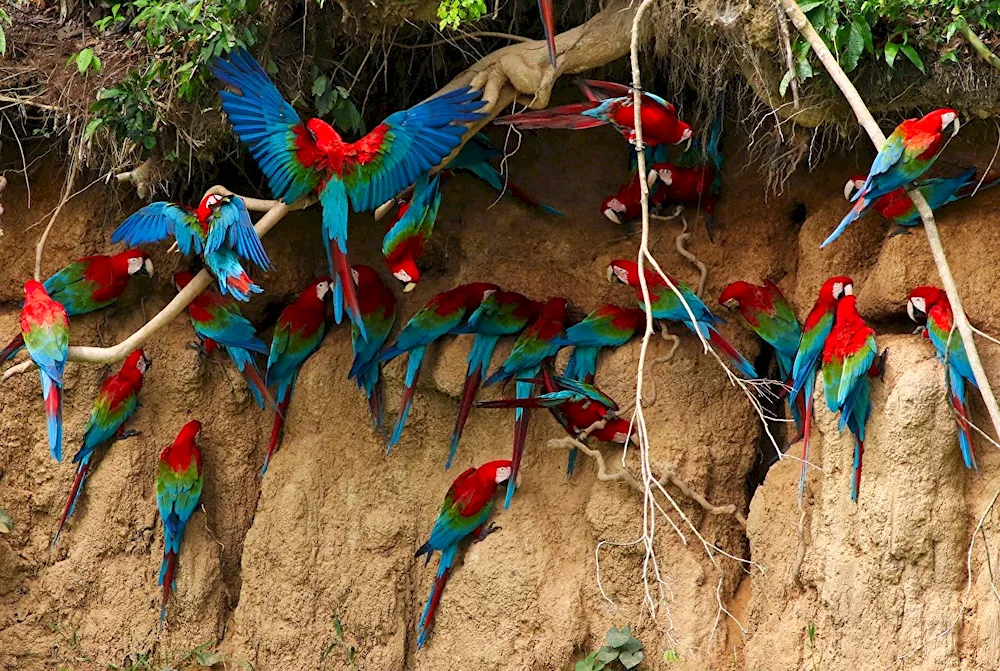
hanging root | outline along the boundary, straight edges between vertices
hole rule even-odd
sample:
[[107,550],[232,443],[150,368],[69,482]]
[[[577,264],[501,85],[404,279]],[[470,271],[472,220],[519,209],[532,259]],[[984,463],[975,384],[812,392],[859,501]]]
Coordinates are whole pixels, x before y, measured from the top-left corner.
[[[696,290],[696,295],[700,298],[704,294],[704,289],[708,274],[708,268],[696,255],[687,248],[687,244],[690,239],[689,227],[682,211],[679,216],[683,226],[682,230],[677,236],[675,240],[675,245],[678,252],[694,266],[699,270],[699,279]],[[650,215],[650,219],[661,221],[670,221],[676,218],[659,215]]]

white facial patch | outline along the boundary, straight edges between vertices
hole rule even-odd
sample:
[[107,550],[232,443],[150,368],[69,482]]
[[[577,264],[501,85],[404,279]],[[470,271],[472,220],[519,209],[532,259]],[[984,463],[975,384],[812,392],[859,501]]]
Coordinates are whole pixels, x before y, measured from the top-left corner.
[[149,367],[149,362],[144,356],[140,356],[136,364],[136,368],[142,373],[145,374]]
[[359,283],[359,276],[360,278],[358,271],[352,268],[351,272],[354,283],[357,284]]
[[495,481],[498,484],[502,483],[506,481],[510,478],[512,471],[512,467],[501,467],[496,470]]
[[412,281],[412,279],[406,271],[401,269],[393,273],[393,276],[398,280],[405,283],[408,283]]
[[209,208],[213,208],[220,204],[224,199],[221,195],[214,194],[209,196],[206,200],[206,206]]
[[486,299],[492,295],[498,290],[495,289],[488,289],[483,292],[482,300]]
[[658,175],[660,179],[664,184],[668,186],[672,185],[672,172],[668,169],[662,169],[658,171]]
[[739,306],[739,302],[736,298],[731,298],[726,301],[723,305],[728,308],[733,309],[737,308]]
[[839,299],[843,295],[844,289],[843,284],[839,282],[834,283],[832,291],[833,297],[835,299]]
[[628,434],[620,432],[616,432],[614,435],[614,442],[622,444],[626,443],[628,439]]
[[941,116],[941,129],[944,130],[949,125],[956,120],[956,114],[952,112],[947,112]]
[[623,268],[615,266],[613,269],[615,276],[623,283],[628,284],[628,272]]
[[142,269],[144,265],[144,261],[142,257],[133,257],[128,260],[128,274],[133,275],[138,272]]
[[323,300],[323,299],[329,290],[329,283],[325,281],[318,283],[316,287],[317,297],[319,300]]

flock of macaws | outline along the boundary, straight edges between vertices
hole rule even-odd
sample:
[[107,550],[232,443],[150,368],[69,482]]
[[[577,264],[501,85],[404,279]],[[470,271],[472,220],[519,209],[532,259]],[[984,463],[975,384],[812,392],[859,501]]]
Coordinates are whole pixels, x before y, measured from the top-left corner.
[[[531,409],[547,408],[570,436],[620,444],[634,440],[629,419],[617,416],[618,404],[594,385],[600,350],[624,345],[647,328],[638,264],[621,258],[608,264],[607,278],[633,288],[637,306],[602,305],[574,324],[570,302],[558,296],[541,302],[483,281],[462,285],[433,296],[388,343],[396,318],[396,296],[373,267],[350,264],[347,254],[347,206],[383,215],[396,208],[382,247],[387,267],[407,292],[421,279],[417,263],[431,233],[441,200],[441,183],[454,169],[471,171],[500,191],[506,187],[489,161],[495,153],[483,136],[476,136],[438,173],[430,174],[459,147],[467,124],[482,118],[480,93],[460,88],[394,114],[356,143],[347,142],[321,119],[301,120],[250,55],[239,50],[216,60],[211,68],[223,85],[221,105],[268,180],[274,197],[289,202],[314,193],[322,206],[322,233],[331,276],[313,281],[280,313],[269,348],[241,312],[239,303],[264,290],[247,276],[242,260],[267,270],[272,266],[239,196],[208,195],[195,208],[164,202],[150,204],[124,220],[110,240],[139,246],[173,236],[180,252],[199,257],[218,282],[218,291],[206,288],[187,308],[200,353],[222,349],[245,379],[255,403],[274,412],[274,423],[262,476],[276,452],[299,370],[325,337],[328,300],[338,323],[347,312],[355,358],[349,374],[367,398],[374,428],[383,432],[381,364],[405,354],[408,360],[401,406],[387,444],[387,455],[401,439],[427,347],[448,335],[473,335],[468,370],[444,468],[450,468],[472,407],[516,409],[512,457],[465,470],[450,487],[429,537],[416,556],[441,552],[438,574],[418,626],[418,646],[425,643],[461,540],[482,539],[498,528],[487,523],[497,488],[505,486],[507,508],[516,489]],[[857,312],[853,283],[847,276],[827,280],[803,327],[777,285],[734,282],[723,290],[718,303],[739,312],[747,326],[775,349],[781,381],[787,384],[790,409],[807,458],[816,372],[821,372],[826,403],[856,440],[850,496],[857,501],[872,380],[885,369],[872,331]],[[39,368],[52,458],[62,459],[61,392],[69,338],[69,318],[114,304],[133,276],[154,271],[147,255],[136,247],[113,256],[88,256],[64,268],[44,282],[26,281],[20,333],[1,353],[7,360],[24,346]],[[691,143],[693,132],[668,101],[644,92],[642,115],[651,168],[602,204],[602,213],[619,224],[637,216],[638,179],[648,180],[656,206],[699,206],[711,217],[721,186],[720,129],[713,129],[704,153]],[[885,143],[866,178],[849,181],[853,208],[828,241],[871,208],[907,227],[915,222],[904,189],[919,186],[936,206],[969,194],[973,171],[953,180],[917,181],[943,149],[945,129],[959,124],[953,110],[939,110],[901,124]],[[202,424],[191,420],[161,455],[155,490],[164,529],[162,624],[174,582],[184,527],[199,502],[204,476],[198,444]],[[98,450],[135,433],[124,428],[135,410],[150,361],[140,348],[129,355],[120,371],[103,382],[74,460],[78,469],[52,545],[74,510]],[[967,406],[967,384],[975,385],[960,338],[950,337],[953,315],[943,291],[920,286],[912,291],[906,308],[913,319],[927,324],[924,331],[947,366],[951,401],[958,419],[961,451],[967,467],[975,468]],[[644,269],[654,322],[682,325],[704,339],[731,371],[750,380],[759,378],[758,370],[718,330],[723,322],[686,283]],[[527,128],[587,128],[609,123],[630,142],[635,142],[631,90],[606,82],[582,81],[586,102],[501,118],[497,122]],[[475,402],[479,387],[514,381],[514,399]],[[511,353],[490,373],[494,350],[502,337],[515,337]],[[558,351],[574,348],[561,376],[553,367]],[[688,141],[689,147],[672,163],[663,149]],[[192,274],[180,271],[172,279],[179,292],[192,280]],[[560,214],[513,187],[524,202]],[[574,472],[575,450],[569,454],[568,473]],[[268,355],[263,373],[256,356]]]

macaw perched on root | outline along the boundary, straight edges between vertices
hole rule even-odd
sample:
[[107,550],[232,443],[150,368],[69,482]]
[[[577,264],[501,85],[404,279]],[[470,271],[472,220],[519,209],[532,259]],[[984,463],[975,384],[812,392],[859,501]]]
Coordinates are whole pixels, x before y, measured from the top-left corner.
[[46,416],[50,453],[53,459],[61,462],[62,454],[62,396],[63,376],[69,345],[69,322],[65,308],[48,295],[42,283],[35,280],[29,280],[24,284],[25,300],[20,315],[20,326],[23,338],[31,358],[39,369]]
[[610,347],[615,348],[624,345],[645,328],[646,320],[645,311],[635,308],[624,308],[610,303],[599,307],[586,316],[582,321],[566,329],[565,337],[556,340],[556,344],[562,347],[570,346],[574,348],[566,367],[565,377],[575,380],[592,383],[596,373],[598,356],[602,348]]
[[284,308],[279,316],[272,338],[265,379],[266,387],[277,386],[276,397],[278,405],[271,434],[268,452],[261,470],[262,477],[266,472],[270,461],[278,449],[285,418],[300,369],[305,362],[320,346],[326,329],[326,301],[332,285],[330,278],[320,278],[305,288],[294,302]]
[[203,487],[202,457],[197,442],[201,434],[201,423],[194,419],[183,426],[174,442],[163,450],[159,458],[159,468],[156,480],[156,499],[164,530],[164,556],[159,574],[158,583],[163,589],[160,622],[161,628],[166,616],[167,605],[171,593],[176,587],[176,574],[178,557],[185,527],[198,504]]
[[487,297],[499,290],[497,285],[486,283],[469,283],[436,295],[410,319],[399,334],[394,345],[381,354],[381,361],[388,361],[404,353],[408,355],[405,385],[398,417],[387,447],[387,455],[400,440],[411,406],[422,362],[428,345],[448,334],[459,332],[467,317],[473,313]]
[[[757,379],[758,375],[752,364],[732,345],[728,342],[716,328],[723,320],[712,313],[689,285],[669,276],[671,282],[684,297],[695,318],[694,324],[678,296],[657,273],[645,269],[645,277],[650,296],[653,319],[676,323],[682,323],[693,332],[699,333],[719,355],[725,359],[744,376],[750,379]],[[633,288],[639,305],[644,307],[637,262],[625,259],[611,261],[607,271],[608,281],[614,283],[616,280]]]
[[73,463],[78,464],[76,475],[68,497],[56,532],[51,545],[55,545],[67,519],[72,516],[86,480],[92,470],[91,463],[97,449],[118,440],[137,435],[136,431],[123,431],[124,424],[131,418],[138,406],[138,395],[143,385],[144,375],[152,365],[142,350],[137,348],[126,358],[119,372],[109,377],[103,382],[84,431],[83,444],[73,458]]
[[[537,319],[518,336],[508,357],[497,371],[484,382],[488,386],[500,381],[515,378],[515,398],[526,399],[532,397],[536,384],[535,380],[543,364],[553,358],[561,347],[556,342],[563,337],[567,318],[568,300],[557,297],[549,300],[542,309]],[[513,495],[527,436],[529,417],[529,408],[518,407],[515,412],[515,422],[513,452],[513,478],[508,484],[504,507],[508,509]]]
[[422,255],[433,232],[441,201],[440,179],[438,175],[430,178],[426,175],[421,175],[417,180],[411,200],[400,202],[390,226],[383,239],[382,252],[387,267],[393,276],[404,284],[403,292],[411,292],[420,280],[420,272],[416,262]]
[[871,167],[869,174],[864,183],[851,198],[854,206],[820,247],[828,246],[855,220],[862,215],[880,198],[901,188],[905,189],[931,167],[945,145],[944,130],[953,125],[951,137],[957,135],[960,125],[956,110],[945,108],[932,111],[921,118],[908,119],[899,124],[880,149]]
[[248,147],[268,179],[273,196],[289,203],[310,193],[316,193],[322,207],[322,227],[329,268],[334,281],[334,317],[340,323],[345,300],[349,317],[365,334],[347,255],[348,200],[356,212],[374,210],[438,165],[460,144],[467,125],[483,117],[481,93],[464,86],[393,114],[357,142],[345,142],[332,126],[315,117],[303,122],[291,105],[283,99],[260,65],[242,48],[214,61],[212,69],[219,81],[235,90],[220,90],[221,103],[237,135]]
[[185,254],[198,254],[218,281],[220,291],[242,301],[248,301],[251,294],[262,293],[262,289],[251,280],[240,263],[239,258],[247,259],[265,271],[273,267],[254,228],[245,204],[240,197],[211,194],[204,197],[196,209],[185,205],[161,201],[150,204],[130,216],[112,233],[111,243],[126,242],[133,245],[157,242],[170,235],[174,236],[178,249]]
[[[253,353],[267,354],[267,345],[257,337],[255,327],[242,315],[238,302],[207,288],[186,306],[191,323],[200,341],[199,350],[208,355],[217,345],[223,348],[246,381],[252,397],[261,409],[271,408],[277,410],[277,404],[264,382]],[[174,283],[177,290],[182,290],[193,278],[193,273],[183,271],[174,274]]]
[[967,393],[967,384],[978,391],[979,387],[971,368],[964,344],[954,325],[954,315],[946,293],[937,287],[920,285],[910,292],[907,303],[907,313],[914,322],[924,324],[923,333],[933,344],[938,358],[945,366],[949,391],[948,398],[955,415],[961,452],[966,468],[978,470],[969,420]]
[[382,402],[382,385],[380,352],[389,336],[396,319],[396,298],[390,288],[385,285],[375,270],[368,266],[356,265],[351,269],[357,286],[359,307],[367,338],[362,336],[361,329],[352,325],[351,338],[354,359],[349,375],[366,395],[374,429],[383,431]]
[[[81,258],[64,267],[48,278],[43,285],[50,297],[64,307],[69,318],[96,311],[112,305],[125,290],[133,276],[140,274],[153,275],[153,265],[147,254],[136,247],[112,256],[96,255]],[[10,360],[24,345],[23,337],[19,332],[0,353],[0,360]]]
[[460,542],[471,535],[477,543],[501,528],[491,524],[487,527],[486,522],[493,508],[493,498],[499,485],[512,480],[512,465],[510,461],[500,460],[486,463],[478,468],[469,468],[456,478],[446,494],[428,540],[415,553],[415,557],[426,556],[426,566],[435,550],[441,553],[436,578],[417,627],[417,646],[423,647],[433,627],[435,614],[454,563]]

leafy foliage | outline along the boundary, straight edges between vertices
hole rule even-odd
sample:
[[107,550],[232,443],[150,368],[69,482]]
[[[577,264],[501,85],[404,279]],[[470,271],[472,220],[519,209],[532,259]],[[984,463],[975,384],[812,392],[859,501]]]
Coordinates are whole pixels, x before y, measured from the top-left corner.
[[0,56],[5,56],[7,47],[6,40],[6,35],[4,26],[11,26],[11,20],[7,11],[0,5]]
[[311,69],[313,80],[312,91],[315,107],[319,117],[330,118],[338,129],[362,136],[365,132],[365,125],[358,109],[350,98],[350,93],[343,87],[335,84],[314,65]]
[[575,671],[601,671],[605,669],[623,669],[628,670],[637,668],[642,661],[644,656],[642,643],[631,635],[630,628],[628,626],[621,628],[610,628],[606,635],[606,645],[591,653],[575,665]]
[[437,11],[437,15],[440,20],[439,26],[442,30],[447,27],[456,29],[464,22],[476,21],[486,14],[488,10],[484,0],[442,0]]
[[71,56],[67,63],[67,67],[72,64],[76,65],[78,72],[82,75],[86,75],[91,69],[95,72],[100,72],[102,65],[100,59],[91,48],[84,48],[78,53]]
[[13,526],[13,522],[10,516],[2,509],[0,509],[0,534],[4,534],[8,533],[12,530]]
[[343,649],[350,669],[356,671],[355,659],[356,653],[356,648],[352,645],[346,644],[343,627],[338,614],[335,610],[332,617],[336,637],[328,646],[322,655],[321,659],[325,660],[333,650],[339,647]]

